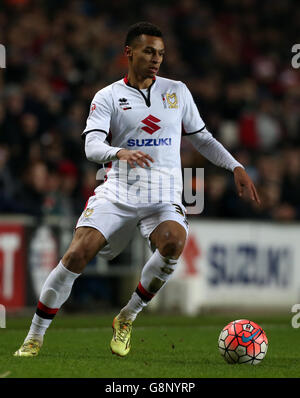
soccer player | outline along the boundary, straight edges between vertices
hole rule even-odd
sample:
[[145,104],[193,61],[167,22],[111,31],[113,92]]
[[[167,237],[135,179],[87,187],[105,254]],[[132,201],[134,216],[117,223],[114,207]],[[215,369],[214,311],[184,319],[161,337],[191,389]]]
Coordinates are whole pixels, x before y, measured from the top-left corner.
[[259,203],[259,198],[254,185],[241,164],[208,132],[188,89],[184,83],[157,76],[165,51],[161,30],[151,23],[141,22],[132,26],[128,31],[125,44],[125,52],[128,59],[128,73],[126,77],[98,91],[92,101],[90,112],[83,135],[87,159],[100,164],[110,163],[104,182],[96,188],[94,195],[90,197],[82,214],[78,221],[72,242],[56,268],[50,273],[43,286],[30,329],[20,349],[15,352],[15,356],[27,357],[36,356],[42,346],[45,333],[58,310],[68,298],[75,280],[97,253],[109,259],[116,257],[127,245],[136,227],[148,241],[153,253],[142,269],[140,280],[129,301],[113,320],[113,335],[110,345],[111,351],[121,357],[129,353],[132,324],[138,314],[170,278],[184,247],[188,230],[186,211],[181,202],[182,186],[180,147],[182,134],[189,139],[201,154],[216,165],[232,171],[239,195]]

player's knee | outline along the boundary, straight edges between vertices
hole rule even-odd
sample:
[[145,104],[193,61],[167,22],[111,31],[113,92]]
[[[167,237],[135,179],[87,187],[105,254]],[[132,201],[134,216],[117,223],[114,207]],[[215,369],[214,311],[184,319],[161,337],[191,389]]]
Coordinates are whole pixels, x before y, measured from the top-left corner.
[[172,258],[178,258],[182,252],[184,247],[184,240],[175,234],[171,233],[167,233],[163,238],[160,245],[159,250],[162,256]]
[[65,267],[71,271],[74,272],[82,272],[88,261],[87,255],[86,255],[85,251],[78,248],[70,248],[66,253],[63,258],[62,261]]

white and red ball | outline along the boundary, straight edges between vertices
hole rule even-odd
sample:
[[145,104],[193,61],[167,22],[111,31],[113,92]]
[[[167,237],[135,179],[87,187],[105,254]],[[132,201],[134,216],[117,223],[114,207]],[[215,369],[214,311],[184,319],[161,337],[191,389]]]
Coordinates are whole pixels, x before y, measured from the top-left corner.
[[232,321],[224,327],[220,334],[218,341],[218,345],[220,353],[229,364],[252,364],[254,365],[260,363],[266,355],[268,347],[268,340],[264,331],[259,325],[252,321],[244,319]]

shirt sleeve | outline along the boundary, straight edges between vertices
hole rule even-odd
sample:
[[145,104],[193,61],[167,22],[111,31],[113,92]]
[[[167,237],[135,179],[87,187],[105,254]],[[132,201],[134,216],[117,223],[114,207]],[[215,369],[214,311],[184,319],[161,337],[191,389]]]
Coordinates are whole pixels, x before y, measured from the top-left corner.
[[106,134],[102,132],[94,131],[87,135],[85,142],[85,151],[87,159],[93,162],[101,164],[109,162],[117,159],[117,152],[123,148],[117,147],[112,147],[105,142]]
[[199,134],[195,134],[190,136],[186,136],[188,139],[199,152],[202,155],[211,162],[217,166],[224,168],[228,170],[233,171],[236,167],[240,167],[244,168],[243,165],[238,162],[224,147],[220,142],[216,140],[208,130],[205,128]]
[[91,103],[89,115],[86,122],[86,127],[82,134],[82,138],[85,138],[88,133],[93,132],[102,132],[108,134],[110,129],[110,125],[112,110],[113,112],[111,100],[108,92],[104,93],[101,89],[94,97]]
[[195,134],[201,131],[205,128],[205,124],[200,115],[191,93],[185,84],[181,82],[182,86],[183,100],[183,115],[182,113],[183,136]]

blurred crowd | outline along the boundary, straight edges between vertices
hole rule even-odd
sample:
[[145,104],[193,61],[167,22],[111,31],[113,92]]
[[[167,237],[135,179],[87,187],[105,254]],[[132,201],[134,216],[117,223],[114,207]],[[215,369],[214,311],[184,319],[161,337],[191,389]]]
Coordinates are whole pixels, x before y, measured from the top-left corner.
[[0,10],[0,41],[7,48],[7,68],[0,70],[0,213],[24,213],[38,216],[51,215],[78,216],[88,198],[99,183],[96,179],[97,166],[86,160],[81,135],[88,115],[91,99],[99,89],[123,77],[127,70],[127,61],[123,53],[124,39],[129,26],[138,21],[145,20],[156,24],[162,29],[166,46],[166,56],[160,72],[161,76],[184,81],[192,92],[200,112],[209,130],[245,167],[257,186],[262,202],[261,206],[241,201],[236,194],[232,174],[212,165],[197,152],[186,140],[182,140],[182,167],[205,167],[205,206],[201,217],[235,218],[291,221],[300,219],[300,69],[291,68],[291,47],[299,38],[300,9],[296,0],[224,0],[220,1],[192,0],[157,1],[121,0],[99,1],[85,0],[66,1],[60,0],[3,0]]

